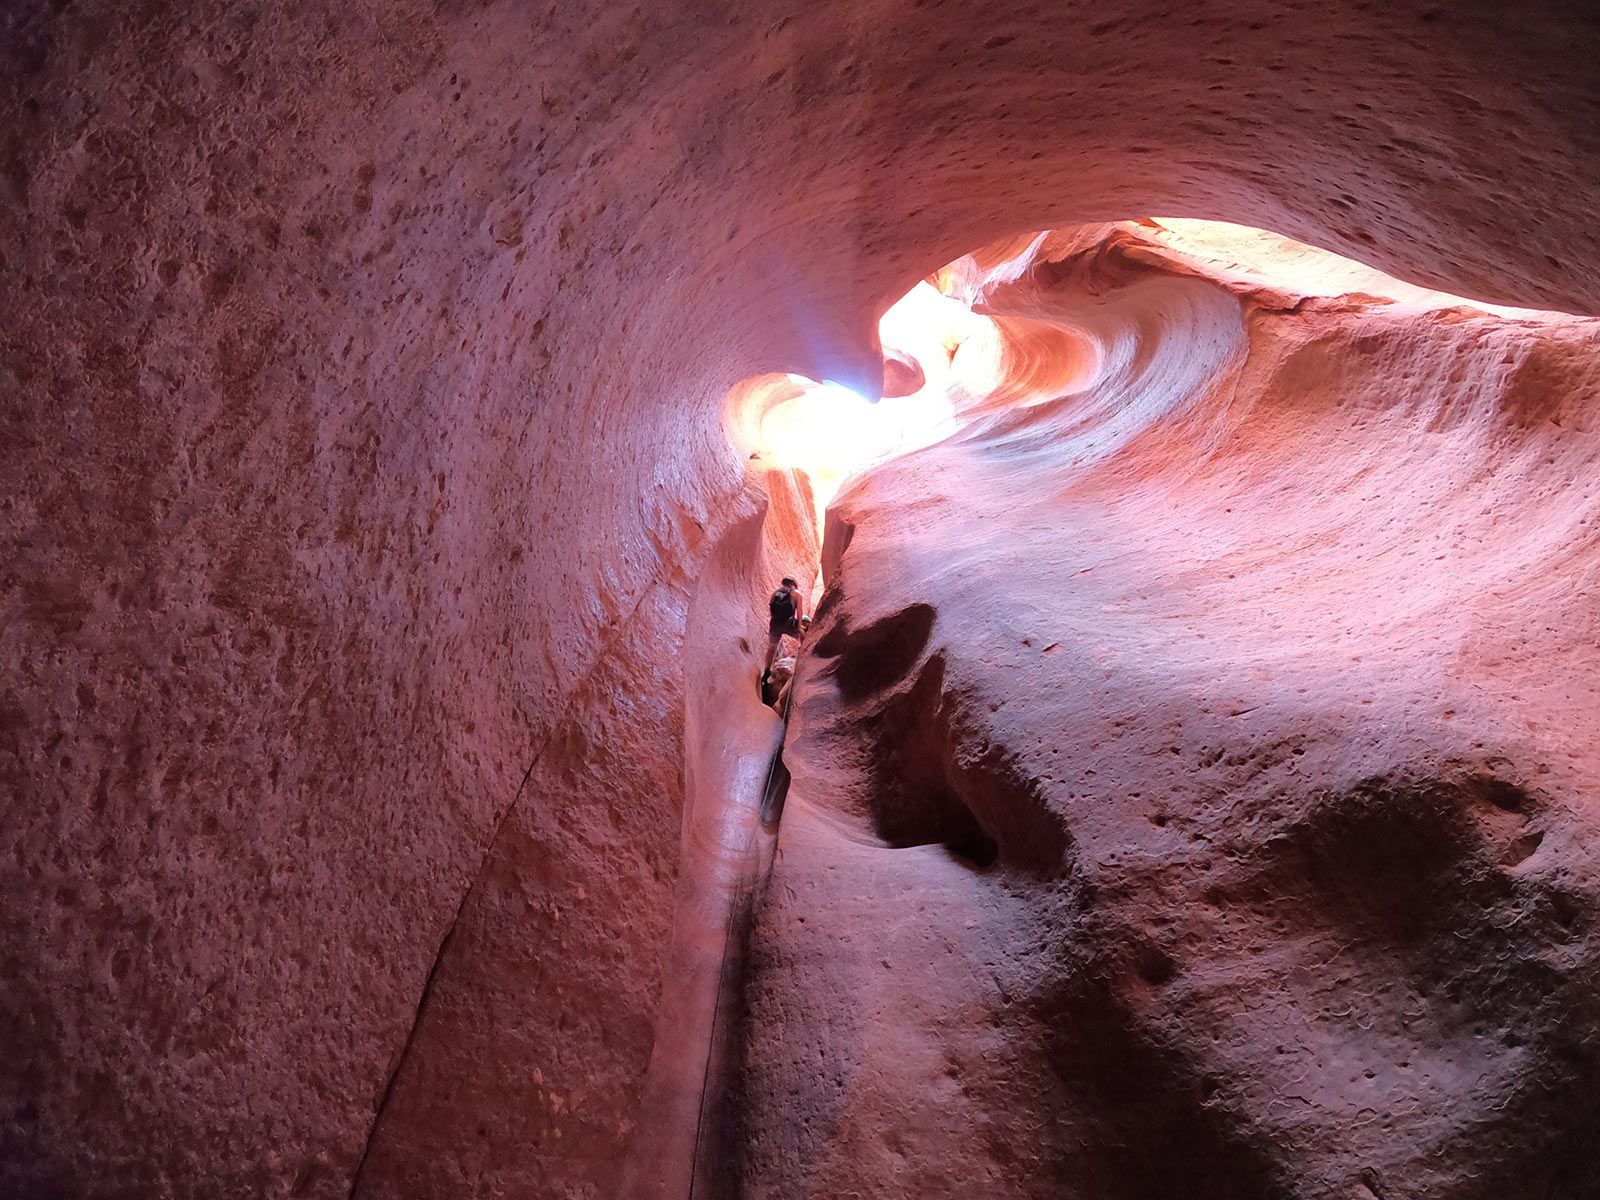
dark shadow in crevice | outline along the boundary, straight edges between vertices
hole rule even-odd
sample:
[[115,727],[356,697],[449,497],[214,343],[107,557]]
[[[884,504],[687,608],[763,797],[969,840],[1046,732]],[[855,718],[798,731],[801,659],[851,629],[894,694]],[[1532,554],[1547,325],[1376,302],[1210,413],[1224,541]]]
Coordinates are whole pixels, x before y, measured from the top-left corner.
[[781,748],[768,776],[760,803],[759,818],[762,830],[768,834],[775,834],[780,824],[784,804],[791,781],[790,773],[783,763]]
[[813,652],[819,659],[835,660],[823,671],[835,681],[841,698],[848,703],[854,703],[890,688],[904,679],[922,657],[928,645],[936,617],[936,610],[928,604],[916,604],[858,629],[852,629],[842,621],[832,625],[818,642]]
[[984,869],[994,865],[999,855],[999,845],[990,837],[980,831],[969,839],[945,843],[946,849],[957,858],[978,869]]
[[[886,687],[880,707],[858,718],[856,729],[867,756],[862,811],[877,836],[894,848],[939,844],[974,870],[1006,865],[1039,874],[1058,872],[1070,852],[1069,838],[1034,782],[1003,748],[985,741],[976,727],[969,729],[960,700],[948,690],[945,655],[938,651],[923,661],[910,686]],[[841,673],[861,645],[874,650],[875,642],[854,643],[840,657]]]
[[866,813],[877,836],[893,848],[940,844],[973,865],[985,867],[994,863],[999,851],[994,839],[949,782],[943,766],[946,756],[937,714],[944,688],[945,659],[938,653],[928,660],[910,688],[896,692],[878,712],[862,721],[860,729],[872,753],[866,797]]

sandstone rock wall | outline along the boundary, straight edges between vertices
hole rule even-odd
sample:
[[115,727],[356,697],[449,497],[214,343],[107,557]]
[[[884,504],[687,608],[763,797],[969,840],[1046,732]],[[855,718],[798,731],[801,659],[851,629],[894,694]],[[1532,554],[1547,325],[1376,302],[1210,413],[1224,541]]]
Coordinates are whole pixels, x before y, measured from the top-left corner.
[[1585,1196],[1595,1192],[1599,1011],[1590,985],[1600,944],[1595,578],[1600,542],[1600,441],[1589,413],[1600,390],[1600,323],[1389,303],[1375,296],[1300,303],[1213,276],[1120,229],[989,294],[992,310],[1068,326],[1100,343],[1101,377],[1067,396],[1038,394],[1033,355],[1007,409],[980,407],[964,435],[876,469],[837,499],[829,531],[830,584],[797,685],[786,760],[792,776],[776,858],[752,941],[739,1137],[728,1193],[749,1196],[1228,1197]]
[[[33,1195],[348,1195],[364,1157],[386,1188],[439,1178],[376,1156],[375,1115],[440,1062],[519,1072],[550,1098],[535,1116],[485,1121],[478,1176],[588,1196],[612,1176],[646,1065],[680,850],[684,586],[750,511],[718,408],[735,380],[772,369],[874,385],[873,314],[918,276],[976,243],[1047,223],[1153,212],[1230,217],[1288,231],[1459,292],[1592,311],[1596,306],[1594,26],[1583,6],[1304,4],[1137,4],[1101,14],[1017,4],[601,4],[18,1],[0,13],[0,878],[0,1190]],[[502,1027],[479,989],[538,970],[519,1005],[566,1038],[549,1062],[499,1061],[481,1026]],[[636,671],[632,623],[653,616],[650,708],[613,704]],[[574,929],[502,962],[506,940],[550,930],[560,911]],[[395,1109],[396,1141],[444,1100],[415,1095]],[[597,992],[616,998],[614,1026],[574,1007]],[[596,966],[594,946],[614,937],[631,952]],[[460,1111],[493,1098],[474,1084]]]

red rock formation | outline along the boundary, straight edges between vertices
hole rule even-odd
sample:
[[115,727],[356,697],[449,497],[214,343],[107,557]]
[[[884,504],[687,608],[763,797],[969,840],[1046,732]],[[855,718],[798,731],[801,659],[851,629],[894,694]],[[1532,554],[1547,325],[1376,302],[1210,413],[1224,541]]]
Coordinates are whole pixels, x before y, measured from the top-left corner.
[[750,1195],[1484,1197],[1594,1195],[1600,1007],[1589,984],[1600,959],[1599,695],[1593,666],[1600,625],[1587,585],[1600,527],[1600,443],[1589,416],[1600,381],[1600,323],[1359,298],[1304,301],[1117,229],[989,295],[991,310],[1066,325],[1100,343],[1101,375],[1084,390],[1050,396],[1019,382],[1027,407],[982,411],[958,438],[882,466],[839,496],[830,523],[830,583],[798,681],[786,761],[792,775],[778,851],[753,938],[733,1182]]
[[1044,225],[1153,212],[1231,218],[1280,229],[1459,293],[1585,311],[1597,309],[1595,27],[1584,6],[1202,3],[1083,13],[1026,5],[516,4],[15,1],[0,16],[0,857],[0,1192],[17,1195],[392,1195],[522,1186],[551,1195],[601,1195],[615,1183],[647,1071],[683,856],[687,701],[695,663],[741,661],[691,632],[695,583],[730,539],[752,557],[717,574],[753,588],[783,537],[752,534],[758,502],[723,432],[721,400],[735,381],[769,370],[875,385],[874,314],[921,275],[974,244]]

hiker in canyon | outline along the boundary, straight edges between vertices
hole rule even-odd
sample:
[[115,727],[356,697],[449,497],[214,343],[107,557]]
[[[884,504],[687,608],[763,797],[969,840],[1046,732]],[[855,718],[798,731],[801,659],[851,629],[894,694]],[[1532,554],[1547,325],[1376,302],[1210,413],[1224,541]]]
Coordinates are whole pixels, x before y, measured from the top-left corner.
[[760,685],[764,688],[768,680],[782,640],[785,635],[797,638],[802,636],[801,623],[803,619],[797,581],[785,576],[769,601],[769,639]]

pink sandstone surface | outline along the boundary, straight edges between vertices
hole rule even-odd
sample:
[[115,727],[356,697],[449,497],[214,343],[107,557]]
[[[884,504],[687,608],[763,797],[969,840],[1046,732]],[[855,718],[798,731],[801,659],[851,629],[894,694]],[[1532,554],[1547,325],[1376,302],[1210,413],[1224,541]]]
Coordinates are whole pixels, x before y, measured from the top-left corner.
[[[1395,320],[1338,302],[1281,308],[1140,263],[1069,337],[1036,312],[1039,364],[1086,337],[1127,351],[1110,365],[1150,387],[1137,413],[1000,411],[915,480],[899,465],[852,497],[827,639],[936,659],[979,708],[918,724],[882,785],[833,778],[824,725],[867,748],[872,703],[905,688],[842,648],[826,681],[801,662],[794,790],[766,892],[754,794],[778,730],[753,690],[771,574],[810,571],[815,550],[791,489],[732,447],[723,402],[740,379],[782,370],[879,389],[875,317],[919,278],[971,247],[1039,228],[1163,213],[1269,226],[1430,288],[1574,313],[1600,312],[1600,31],[1587,4],[1137,3],[1102,10],[996,3],[604,4],[15,0],[0,18],[0,1195],[25,1197],[676,1196],[691,1165],[723,921],[761,893],[722,1097],[747,1096],[746,1125],[718,1124],[714,1175],[789,1195],[833,1186],[893,1192],[902,1159],[932,1187],[1045,1187],[1005,1168],[998,1131],[1065,1130],[1027,1152],[1043,1175],[1137,1193],[1181,1161],[1213,1163],[1194,1188],[1444,1194],[1586,1195],[1592,1016],[1586,826],[1593,756],[1586,447],[1594,387],[1587,334],[1442,315]],[[837,851],[860,864],[821,926],[782,891]],[[942,1101],[937,1124],[862,1124],[905,1082]],[[942,798],[934,847],[911,848],[958,747],[972,816]],[[1072,282],[1036,279],[994,304],[1071,304]],[[1041,603],[1083,636],[1023,647]],[[838,1096],[870,1052],[873,1094]],[[1071,608],[1039,588],[1071,566]],[[957,684],[923,682],[901,720]],[[1027,1028],[990,1033],[995,1002]],[[887,958],[923,986],[866,971]]]
[[[1445,297],[1291,296],[1121,227],[1055,239],[1016,281],[986,289],[986,307],[1015,340],[1014,372],[950,440],[871,471],[834,501],[828,533],[829,588],[799,677],[785,760],[792,777],[774,862],[751,937],[742,1077],[726,1108],[737,1128],[724,1191],[752,1196],[1218,1197],[1587,1196],[1600,1189],[1597,959],[1600,616],[1591,589],[1600,532],[1600,443],[1589,411],[1600,388],[1600,321],[1485,313]],[[1040,324],[1095,344],[1097,376],[1065,394],[1041,389]]]

